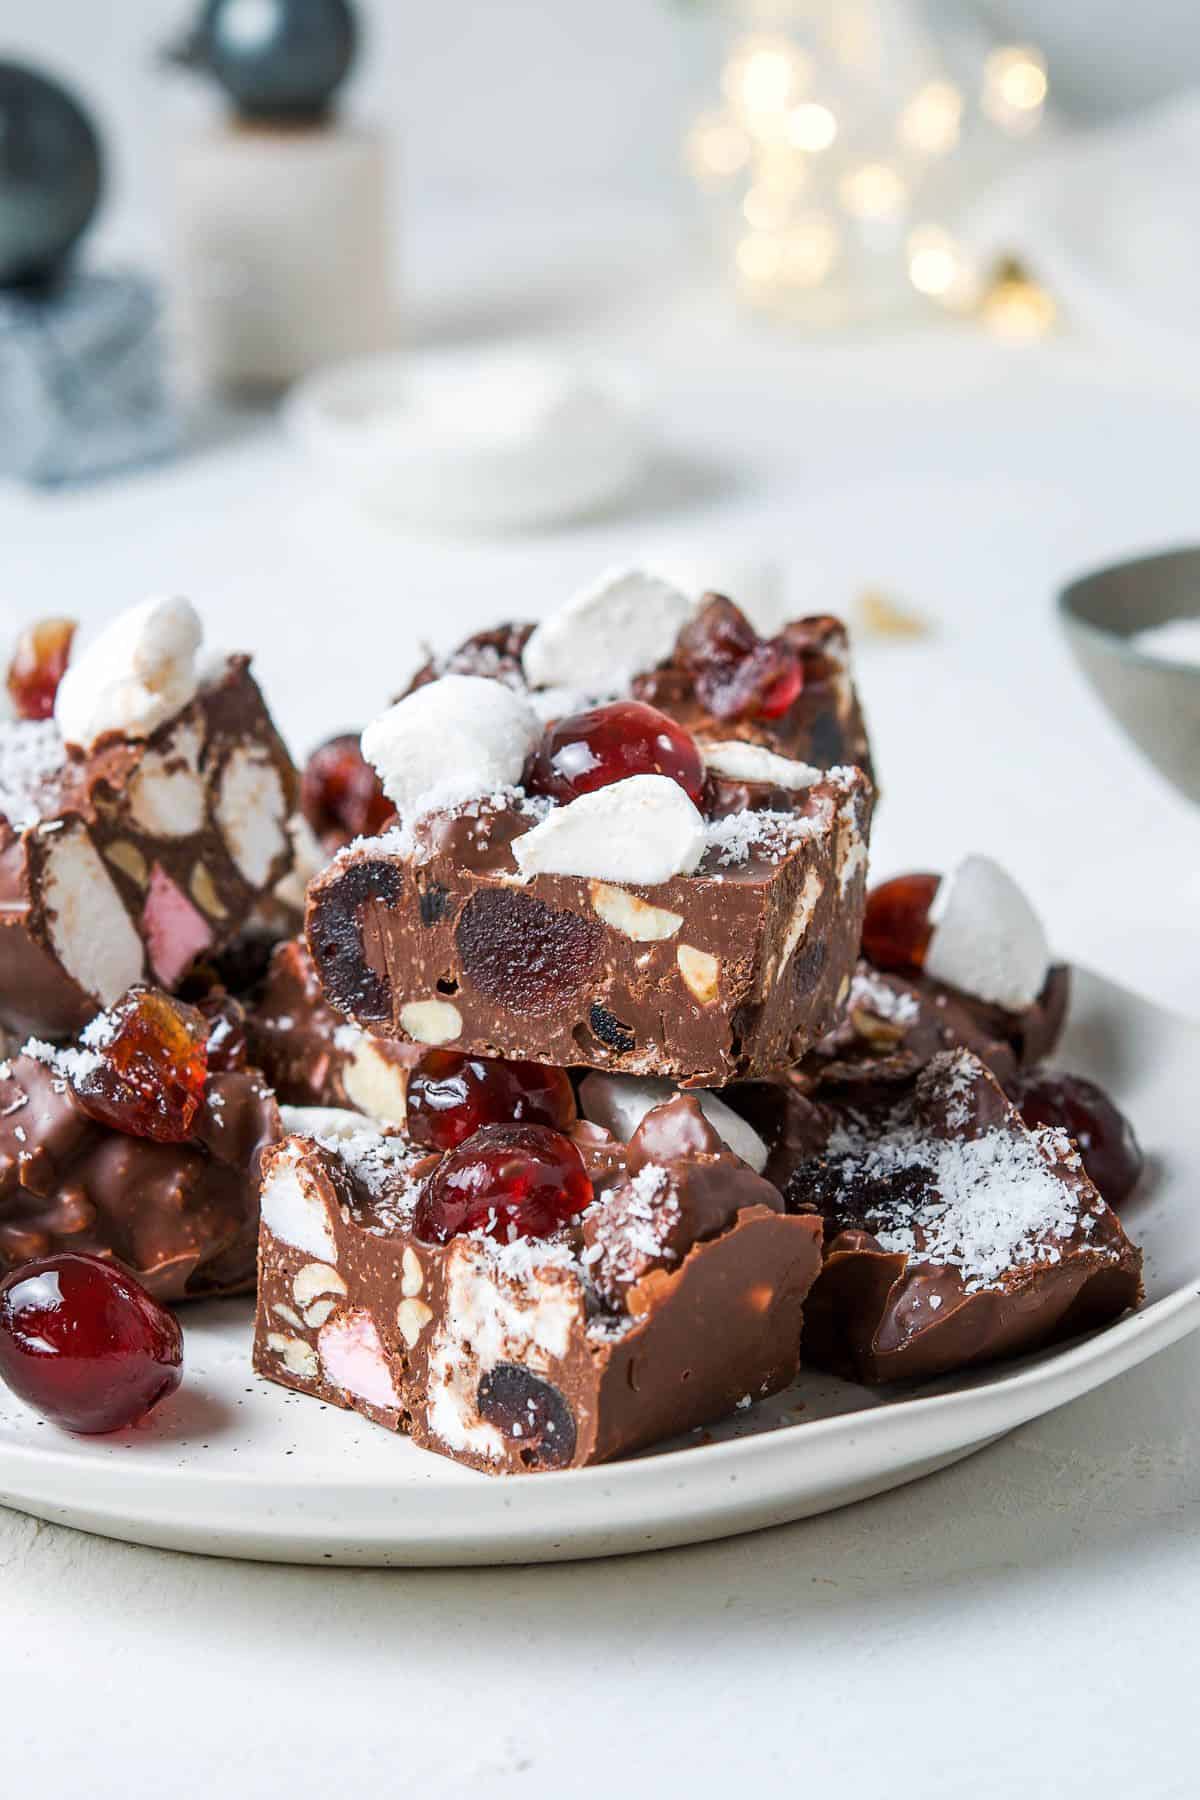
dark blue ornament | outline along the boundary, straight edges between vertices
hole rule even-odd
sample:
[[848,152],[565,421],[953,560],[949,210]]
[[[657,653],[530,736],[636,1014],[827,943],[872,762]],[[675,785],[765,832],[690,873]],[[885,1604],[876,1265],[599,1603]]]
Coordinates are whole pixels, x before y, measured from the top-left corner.
[[94,214],[101,191],[101,155],[98,137],[89,119],[72,96],[59,85],[23,65],[0,61],[0,288],[50,282]]
[[356,47],[356,23],[348,0],[206,0],[198,22],[184,45],[172,53],[174,60],[210,75],[225,89],[239,113],[254,120],[290,122],[321,117],[352,64]]

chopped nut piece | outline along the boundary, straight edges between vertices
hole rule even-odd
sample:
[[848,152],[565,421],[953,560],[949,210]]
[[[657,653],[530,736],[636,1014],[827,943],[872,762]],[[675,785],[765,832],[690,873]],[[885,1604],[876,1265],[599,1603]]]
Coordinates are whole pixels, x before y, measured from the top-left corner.
[[719,959],[711,954],[682,943],[676,950],[676,959],[683,981],[699,1002],[704,1005],[712,1004],[718,996],[720,966]]
[[298,1305],[304,1307],[320,1295],[333,1294],[345,1295],[347,1291],[346,1283],[337,1270],[328,1264],[321,1262],[311,1262],[300,1269],[293,1282],[293,1295]]
[[458,1008],[446,1001],[431,998],[405,1004],[400,1010],[400,1023],[403,1030],[416,1041],[432,1045],[438,1045],[454,1041],[462,1033],[462,1018]]
[[204,862],[198,862],[193,869],[189,884],[193,897],[199,905],[210,917],[221,918],[225,916],[226,910],[218,895],[210,872]]
[[859,630],[865,635],[898,640],[910,640],[931,635],[930,623],[919,615],[898,605],[880,590],[872,588],[864,591],[857,601],[857,622]]
[[302,1339],[272,1332],[267,1337],[267,1347],[280,1357],[285,1367],[291,1372],[309,1379],[316,1379],[319,1365],[315,1349]]
[[104,849],[105,859],[124,873],[141,888],[145,888],[148,878],[148,871],[144,856],[136,845],[126,840],[115,840]]
[[421,1263],[411,1247],[405,1247],[402,1259],[402,1273],[401,1292],[407,1299],[420,1293],[424,1283],[424,1274]]
[[611,927],[636,942],[649,942],[669,939],[679,931],[683,922],[682,915],[650,904],[622,888],[598,881],[590,881],[589,892],[594,911]]
[[431,1320],[433,1315],[431,1308],[421,1300],[414,1298],[408,1298],[401,1301],[397,1309],[397,1325],[407,1346],[411,1348],[415,1345],[422,1331]]

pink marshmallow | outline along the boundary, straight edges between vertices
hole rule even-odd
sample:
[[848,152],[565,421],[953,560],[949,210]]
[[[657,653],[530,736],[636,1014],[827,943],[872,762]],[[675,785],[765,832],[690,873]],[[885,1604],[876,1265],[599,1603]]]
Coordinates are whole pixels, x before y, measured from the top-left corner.
[[380,1408],[396,1409],[401,1404],[391,1379],[378,1333],[370,1315],[364,1311],[352,1311],[329,1320],[319,1334],[318,1347],[325,1376],[335,1385]]
[[156,862],[151,871],[147,896],[141,918],[141,932],[147,947],[154,973],[163,987],[172,988],[199,954],[213,942],[213,934],[206,920]]

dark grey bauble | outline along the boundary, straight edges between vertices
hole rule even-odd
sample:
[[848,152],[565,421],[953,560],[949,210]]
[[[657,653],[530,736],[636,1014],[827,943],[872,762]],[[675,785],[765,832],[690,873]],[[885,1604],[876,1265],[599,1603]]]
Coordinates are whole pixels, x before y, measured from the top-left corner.
[[99,140],[90,120],[73,97],[61,86],[23,65],[0,60],[0,288],[34,284],[52,279],[93,215],[101,192],[101,156]]
[[356,22],[348,0],[207,0],[180,60],[211,75],[224,88],[242,115],[263,120],[302,119],[321,115],[352,64],[356,46]]

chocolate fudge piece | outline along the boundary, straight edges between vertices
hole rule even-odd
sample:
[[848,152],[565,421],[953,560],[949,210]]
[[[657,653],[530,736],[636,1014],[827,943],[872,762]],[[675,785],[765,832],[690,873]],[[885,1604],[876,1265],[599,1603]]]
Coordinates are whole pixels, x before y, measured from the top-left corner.
[[210,955],[237,933],[257,904],[288,871],[293,853],[285,824],[296,803],[297,777],[243,656],[231,656],[199,686],[191,699],[144,738],[107,735],[89,750],[67,747],[54,721],[0,723],[0,1021],[14,1032],[66,1038],[133,984],[146,978],[173,989],[198,957]]
[[1027,1128],[991,1073],[967,1050],[937,1054],[909,1088],[895,1091],[886,1104],[839,1106],[823,1151],[799,1162],[784,1189],[789,1210],[824,1220],[824,1265],[806,1311],[804,1353],[809,1360],[866,1382],[925,1379],[972,1364],[1031,1351],[1112,1321],[1141,1299],[1141,1255],[1086,1175],[1078,1150],[1062,1130]]
[[732,600],[708,593],[697,610],[681,602],[682,628],[661,645],[662,653],[625,680],[578,679],[565,658],[560,680],[548,686],[529,676],[522,658],[535,628],[530,622],[508,622],[474,635],[447,655],[429,659],[414,678],[410,690],[450,673],[492,678],[529,695],[546,719],[629,694],[657,707],[686,727],[700,741],[746,740],[821,769],[853,764],[872,774],[871,748],[853,679],[846,627],[836,618],[820,614],[791,621],[775,639],[761,639]]
[[[674,1076],[689,1085],[716,1085],[795,1062],[833,1026],[848,990],[861,929],[871,785],[858,769],[836,769],[787,794],[788,811],[769,806],[774,793],[759,782],[736,784],[748,806],[725,812],[720,779],[706,789],[707,819],[693,814],[702,841],[696,869],[648,884],[552,873],[521,873],[522,836],[548,823],[554,804],[511,790],[424,815],[410,827],[350,846],[310,885],[306,934],[324,994],[338,1011],[377,1034],[426,1045],[450,1043],[479,1054]],[[638,786],[626,781],[583,797],[588,803],[614,796],[614,834],[626,833],[619,790]],[[678,787],[657,777],[686,806]]]
[[59,1049],[33,1039],[0,1068],[0,1273],[33,1259],[71,1249],[117,1260],[133,1272],[156,1298],[168,1302],[249,1291],[254,1283],[260,1157],[282,1134],[276,1101],[257,1071],[250,1069],[210,1074],[191,1136],[185,1142],[157,1142],[112,1128],[84,1111],[73,1086],[96,1060],[85,1044]]
[[250,1060],[262,1071],[281,1102],[292,1106],[350,1108],[391,1124],[405,1124],[405,1075],[423,1053],[418,1046],[372,1037],[337,1013],[324,998],[308,948],[300,938],[275,946],[261,984],[246,1010]]
[[843,1017],[828,1036],[813,1048],[794,1073],[795,1084],[808,1093],[828,1086],[859,1086],[908,1081],[939,1052],[963,1047],[979,1057],[1005,1086],[1022,1069],[1037,1063],[1050,1054],[1062,1034],[1069,1006],[1070,972],[1066,964],[1053,965],[1034,1004],[1018,1012],[1007,1011],[937,981],[922,972],[883,972],[863,959],[854,973]]
[[494,1474],[568,1468],[608,1460],[709,1421],[786,1385],[796,1373],[803,1302],[820,1263],[820,1220],[785,1215],[778,1192],[727,1151],[690,1096],[650,1112],[627,1146],[592,1125],[577,1125],[576,1138],[596,1196],[579,1221],[546,1238],[501,1243],[479,1231],[430,1244],[414,1232],[414,1205],[439,1160],[371,1130],[343,1137],[291,1136],[265,1157],[254,1367],[263,1376],[411,1435],[418,1444]]

